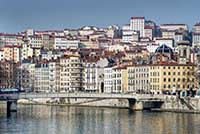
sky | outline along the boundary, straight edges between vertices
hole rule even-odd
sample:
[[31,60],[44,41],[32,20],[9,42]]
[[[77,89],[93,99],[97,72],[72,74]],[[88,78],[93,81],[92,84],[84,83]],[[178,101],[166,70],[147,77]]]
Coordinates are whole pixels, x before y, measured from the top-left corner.
[[168,23],[184,23],[189,25],[190,29],[196,22],[200,22],[200,0],[0,0],[0,32],[11,33],[15,33],[23,31],[28,28],[32,28],[36,30],[52,30],[57,29],[59,30],[67,28],[77,28],[88,25],[92,26],[105,27],[115,24],[121,26],[129,23],[129,19],[133,16],[144,16],[148,20],[154,20],[157,24]]

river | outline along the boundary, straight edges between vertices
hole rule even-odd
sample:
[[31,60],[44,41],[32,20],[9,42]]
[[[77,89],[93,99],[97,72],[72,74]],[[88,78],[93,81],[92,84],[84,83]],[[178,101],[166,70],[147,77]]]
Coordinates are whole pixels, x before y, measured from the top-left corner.
[[60,106],[24,105],[20,105],[17,113],[12,113],[11,117],[7,117],[5,108],[3,107],[0,108],[0,134],[200,134],[200,115],[198,114],[175,113],[165,112],[134,111],[126,109],[101,108],[91,107],[76,107]]

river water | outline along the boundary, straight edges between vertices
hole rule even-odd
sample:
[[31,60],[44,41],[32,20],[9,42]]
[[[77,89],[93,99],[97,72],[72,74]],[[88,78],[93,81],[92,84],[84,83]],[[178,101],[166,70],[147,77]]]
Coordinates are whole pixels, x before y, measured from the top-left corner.
[[144,111],[142,112],[138,111],[136,112],[126,109],[96,108],[97,107],[78,107],[58,106],[26,105],[24,106],[20,105],[17,113],[12,113],[11,117],[7,117],[5,108],[3,107],[0,108],[0,134],[200,134],[200,115],[198,114],[168,113],[170,112],[154,112]]

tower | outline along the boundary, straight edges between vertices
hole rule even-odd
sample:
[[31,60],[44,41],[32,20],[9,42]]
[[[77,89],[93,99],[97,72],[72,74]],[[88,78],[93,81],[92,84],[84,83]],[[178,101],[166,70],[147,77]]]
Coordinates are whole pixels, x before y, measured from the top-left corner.
[[191,52],[190,51],[190,45],[189,41],[181,41],[183,42],[179,42],[177,45],[177,47],[179,55],[179,63],[182,64],[180,63],[185,64],[187,64],[185,63],[190,62],[191,58],[190,57]]

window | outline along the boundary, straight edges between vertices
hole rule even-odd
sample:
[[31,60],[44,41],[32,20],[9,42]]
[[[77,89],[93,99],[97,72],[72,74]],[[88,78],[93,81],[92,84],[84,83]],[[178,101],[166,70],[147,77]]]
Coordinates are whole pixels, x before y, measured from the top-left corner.
[[164,78],[163,81],[166,82],[166,78]]
[[170,78],[168,78],[168,82],[172,81],[170,79]]
[[190,75],[190,72],[187,72],[187,75]]
[[168,75],[171,75],[170,71],[169,73],[168,71]]

